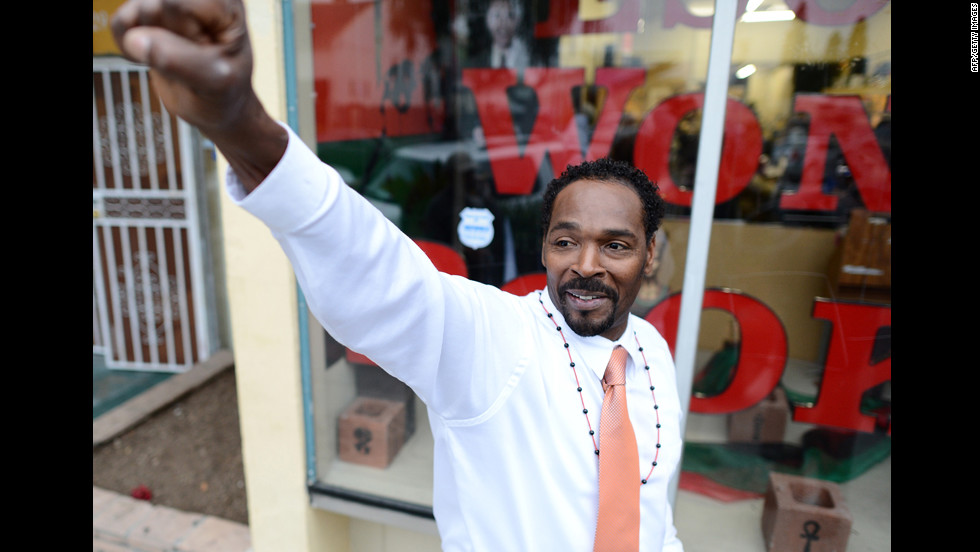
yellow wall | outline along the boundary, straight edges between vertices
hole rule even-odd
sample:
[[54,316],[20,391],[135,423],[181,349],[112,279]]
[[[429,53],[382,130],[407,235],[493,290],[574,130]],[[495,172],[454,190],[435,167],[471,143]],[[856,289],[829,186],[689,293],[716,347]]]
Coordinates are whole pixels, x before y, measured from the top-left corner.
[[111,16],[126,0],[93,0],[93,55],[119,55],[121,53],[113,38],[109,24]]
[[[263,224],[230,201],[222,192],[220,209],[232,342],[237,380],[243,456],[252,542],[255,552],[301,551],[334,552],[436,552],[439,548],[439,538],[312,508],[306,485],[306,461],[296,280],[288,260]],[[273,0],[245,0],[255,58],[253,82],[266,109],[279,121],[287,122],[282,24],[280,2]],[[311,99],[312,83],[303,75],[305,59],[300,58],[300,134],[305,138],[313,133],[311,111],[304,101]],[[297,53],[308,51],[309,36],[297,36]],[[294,6],[299,20],[308,19],[308,4]],[[222,188],[227,163],[219,157],[218,170]],[[296,29],[310,28],[301,24]]]
[[[288,261],[266,227],[256,219],[228,201],[227,195],[222,195],[222,215],[227,284],[238,389],[243,455],[253,549],[260,552],[319,550],[324,551],[345,551],[349,549],[349,519],[311,508],[305,484],[306,468],[296,288],[294,275]],[[267,110],[276,118],[286,121],[282,32],[279,2],[272,0],[246,0],[246,6],[255,57],[253,82]],[[223,176],[226,165],[223,159],[219,166]]]

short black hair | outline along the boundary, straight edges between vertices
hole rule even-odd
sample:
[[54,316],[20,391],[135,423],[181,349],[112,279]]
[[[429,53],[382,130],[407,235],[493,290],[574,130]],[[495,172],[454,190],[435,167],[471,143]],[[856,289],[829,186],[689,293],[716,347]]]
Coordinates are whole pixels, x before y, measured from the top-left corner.
[[649,179],[643,171],[625,162],[605,157],[592,161],[586,161],[577,165],[568,165],[563,173],[549,183],[543,195],[542,216],[542,235],[546,237],[553,209],[554,201],[559,192],[570,184],[582,180],[593,180],[607,182],[617,182],[634,189],[643,205],[646,243],[649,243],[660,226],[665,212],[665,202],[659,193],[659,187]]

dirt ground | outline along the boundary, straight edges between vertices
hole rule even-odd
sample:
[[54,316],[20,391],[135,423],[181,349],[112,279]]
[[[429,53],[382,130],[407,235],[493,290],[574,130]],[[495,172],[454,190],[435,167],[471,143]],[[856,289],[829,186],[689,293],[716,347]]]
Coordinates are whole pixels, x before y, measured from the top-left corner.
[[93,449],[93,485],[127,495],[144,486],[151,494],[150,502],[189,512],[200,513],[246,524],[248,520],[234,368],[225,371],[116,438]]

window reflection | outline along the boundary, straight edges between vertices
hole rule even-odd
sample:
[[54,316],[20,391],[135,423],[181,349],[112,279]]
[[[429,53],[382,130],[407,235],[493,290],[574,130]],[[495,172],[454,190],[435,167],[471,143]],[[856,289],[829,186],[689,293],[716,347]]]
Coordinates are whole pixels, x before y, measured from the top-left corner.
[[[630,161],[656,180],[670,207],[657,238],[658,268],[641,291],[633,312],[654,321],[669,340],[675,339],[677,308],[683,280],[709,52],[713,1],[484,0],[373,2],[313,1],[312,6],[318,154],[410,236],[432,246],[430,256],[475,280],[511,290],[540,278],[540,195],[545,184],[568,164],[604,156]],[[769,470],[800,470],[804,456],[818,449],[838,460],[861,458],[870,470],[890,454],[891,3],[877,0],[752,0],[740,2],[732,54],[724,136],[705,285],[712,302],[702,317],[695,391],[687,436],[692,463],[718,452],[709,446],[729,444],[728,417],[759,408],[781,411],[785,428],[776,448],[741,434],[736,453]],[[377,395],[402,403],[410,414],[410,442],[429,439],[424,411],[405,389],[358,375],[369,362],[353,353],[335,354],[313,384],[333,390],[318,401],[318,437],[331,434],[343,409],[359,396]],[[322,478],[345,488],[358,485],[346,469],[338,474],[334,442],[317,442]],[[408,443],[386,470],[408,469],[398,459],[431,462],[423,445]],[[363,492],[391,496],[390,482],[369,471]],[[398,494],[399,498],[426,506],[426,492]],[[764,477],[740,491],[762,493],[767,482]],[[428,491],[431,481],[422,476],[414,486]],[[835,474],[846,481],[863,473]]]

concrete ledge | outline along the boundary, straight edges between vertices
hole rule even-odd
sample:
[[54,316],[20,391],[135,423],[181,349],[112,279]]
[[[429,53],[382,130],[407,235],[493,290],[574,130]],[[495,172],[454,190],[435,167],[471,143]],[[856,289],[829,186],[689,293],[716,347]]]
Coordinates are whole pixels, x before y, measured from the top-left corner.
[[97,418],[93,422],[93,448],[109,441],[142,421],[160,409],[175,401],[234,365],[233,356],[230,350],[219,350],[208,359],[195,365],[186,372],[177,374],[154,386],[145,392],[129,400]]

